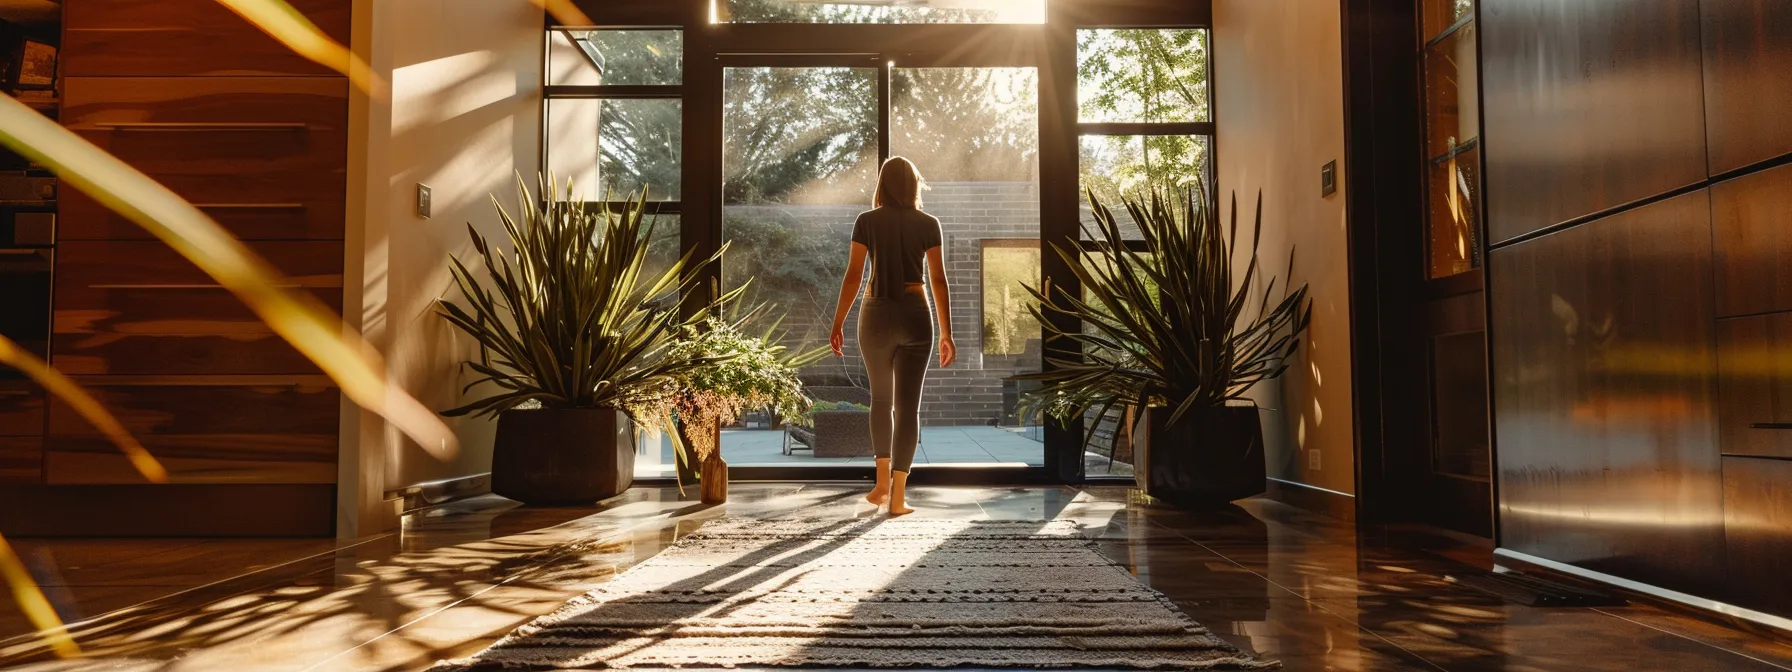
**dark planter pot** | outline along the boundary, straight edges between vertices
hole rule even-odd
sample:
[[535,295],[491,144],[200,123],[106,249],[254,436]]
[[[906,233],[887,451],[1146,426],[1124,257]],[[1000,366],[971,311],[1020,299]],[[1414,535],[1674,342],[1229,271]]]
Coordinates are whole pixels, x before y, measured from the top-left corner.
[[499,417],[493,453],[491,489],[496,494],[531,505],[588,505],[619,494],[632,486],[635,456],[633,429],[625,414],[611,409],[544,409],[504,411]]
[[1138,469],[1135,477],[1149,495],[1180,506],[1198,508],[1223,506],[1233,501],[1261,494],[1266,491],[1266,465],[1258,407],[1252,406],[1225,406],[1191,410],[1173,425],[1168,424],[1170,409],[1152,408],[1147,410],[1140,422],[1140,431],[1135,431]]

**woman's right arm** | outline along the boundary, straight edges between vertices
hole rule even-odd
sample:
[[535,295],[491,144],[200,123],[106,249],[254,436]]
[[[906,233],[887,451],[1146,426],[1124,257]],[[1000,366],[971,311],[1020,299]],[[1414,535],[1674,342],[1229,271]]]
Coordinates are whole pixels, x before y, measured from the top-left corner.
[[830,341],[833,352],[837,356],[843,356],[844,341],[843,328],[854,299],[861,285],[865,263],[869,251],[864,244],[855,241],[851,244],[849,262],[840,288]]

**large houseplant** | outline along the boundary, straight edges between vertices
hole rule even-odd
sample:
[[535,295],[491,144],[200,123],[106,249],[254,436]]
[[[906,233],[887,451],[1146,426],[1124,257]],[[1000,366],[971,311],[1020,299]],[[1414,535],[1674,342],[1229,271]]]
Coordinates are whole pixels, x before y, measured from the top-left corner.
[[487,385],[493,392],[443,414],[498,416],[498,429],[493,451],[492,490],[503,496],[533,504],[587,503],[618,494],[633,484],[634,434],[623,411],[665,391],[668,381],[714,362],[668,352],[683,329],[704,320],[714,306],[732,299],[733,292],[681,316],[675,297],[683,295],[687,282],[721,254],[690,267],[690,253],[655,277],[645,273],[654,223],[644,212],[645,192],[631,198],[619,212],[575,197],[570,182],[561,196],[537,201],[519,179],[520,218],[514,218],[493,200],[512,246],[497,249],[469,225],[473,246],[484,261],[484,277],[477,276],[457,258],[450,262],[464,305],[445,299],[438,302],[440,314],[479,343],[479,359],[464,364],[480,375],[466,389]]
[[[1240,274],[1234,264],[1239,240],[1236,195],[1229,227],[1223,225],[1204,188],[1195,187],[1177,196],[1154,193],[1146,200],[1125,198],[1125,211],[1144,240],[1138,249],[1124,241],[1121,221],[1091,193],[1094,227],[1086,236],[1093,244],[1074,250],[1052,245],[1080,281],[1082,295],[1031,287],[1035,315],[1047,328],[1047,371],[1020,377],[1042,383],[1030,396],[1032,408],[1065,422],[1106,416],[1112,408],[1144,409],[1135,436],[1135,476],[1150,495],[1185,505],[1214,505],[1263,492],[1265,469],[1257,407],[1240,403],[1254,384],[1281,375],[1311,317],[1307,286],[1276,296],[1276,280],[1271,278],[1260,296],[1254,296],[1262,222],[1261,194],[1248,259]],[[1054,327],[1069,317],[1084,326],[1075,332]]]
[[734,423],[744,411],[764,409],[783,417],[801,417],[813,404],[797,374],[800,368],[817,361],[827,353],[826,347],[794,350],[780,344],[779,320],[757,333],[748,330],[769,313],[769,306],[764,304],[729,319],[712,317],[702,324],[683,326],[681,338],[667,349],[667,359],[710,362],[706,366],[686,368],[664,379],[660,393],[637,396],[629,411],[649,429],[670,431],[679,468],[681,489],[685,484],[685,474],[695,472],[700,485],[700,501],[713,504],[726,502],[728,478],[718,439],[720,428]]

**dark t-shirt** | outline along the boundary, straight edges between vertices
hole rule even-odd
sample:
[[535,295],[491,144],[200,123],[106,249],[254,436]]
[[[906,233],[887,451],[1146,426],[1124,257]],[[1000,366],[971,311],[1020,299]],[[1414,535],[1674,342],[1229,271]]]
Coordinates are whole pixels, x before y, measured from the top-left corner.
[[864,245],[869,249],[870,283],[869,295],[875,297],[890,297],[901,291],[905,283],[921,283],[924,278],[923,269],[926,251],[942,245],[940,222],[931,215],[916,209],[882,207],[858,214],[851,240]]

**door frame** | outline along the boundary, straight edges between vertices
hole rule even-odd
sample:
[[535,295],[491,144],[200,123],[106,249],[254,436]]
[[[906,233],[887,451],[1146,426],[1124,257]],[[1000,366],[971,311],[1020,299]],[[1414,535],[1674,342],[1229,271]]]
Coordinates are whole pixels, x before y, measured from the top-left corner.
[[[1430,344],[1424,308],[1448,297],[1486,290],[1486,235],[1479,242],[1483,266],[1466,274],[1426,281],[1425,176],[1422,169],[1423,89],[1421,74],[1419,1],[1341,0],[1345,109],[1345,171],[1351,183],[1346,196],[1355,427],[1358,523],[1435,523],[1414,511],[1432,504],[1420,498],[1430,489],[1413,480],[1430,476],[1415,473],[1411,452],[1431,445],[1431,399],[1414,397],[1430,391],[1411,384],[1429,371]],[[1499,540],[1497,445],[1493,435],[1492,391],[1488,393],[1491,542]],[[1484,294],[1484,311],[1492,300]]]
[[[889,60],[901,67],[1032,67],[1038,70],[1041,277],[1067,292],[1080,292],[1080,284],[1066,261],[1045,252],[1054,244],[1070,249],[1079,246],[1079,128],[1077,110],[1077,30],[1084,28],[1212,28],[1212,0],[1047,0],[1047,20],[1040,24],[791,24],[722,22],[716,13],[728,0],[573,0],[594,24],[579,29],[674,29],[682,32],[684,68],[681,84],[661,87],[547,87],[548,97],[609,96],[679,97],[683,102],[682,201],[659,211],[680,213],[683,244],[706,253],[721,245],[722,70],[725,59],[788,59],[788,63],[810,63],[842,55],[875,55],[883,61],[886,93]],[[1043,467],[961,467],[917,465],[914,477],[918,483],[1010,484],[1091,482],[1083,473],[1083,423],[1067,425],[1045,422]],[[827,479],[870,478],[871,468],[826,467],[731,467],[731,476],[742,480]],[[720,268],[711,267],[698,279],[699,297],[720,283]],[[1080,326],[1059,316],[1052,327],[1073,332]],[[1212,138],[1213,122],[1189,125]],[[562,28],[550,14],[543,23],[548,30]],[[888,156],[888,137],[880,138],[880,154]],[[879,122],[887,137],[888,119]],[[880,117],[889,108],[886,94]]]

